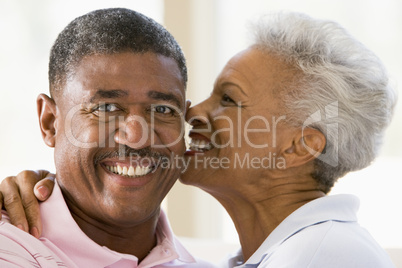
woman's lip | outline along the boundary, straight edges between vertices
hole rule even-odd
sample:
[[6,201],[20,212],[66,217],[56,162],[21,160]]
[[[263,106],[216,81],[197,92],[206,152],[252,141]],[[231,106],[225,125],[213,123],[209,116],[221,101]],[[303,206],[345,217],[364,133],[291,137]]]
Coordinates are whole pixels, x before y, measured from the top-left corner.
[[206,152],[196,151],[188,149],[184,154],[186,156],[193,156],[197,154],[203,154]]
[[190,156],[188,155],[193,155],[206,152],[214,148],[214,146],[210,139],[201,134],[193,130],[189,133],[189,138],[190,136],[191,140],[189,143],[189,148],[185,155]]
[[211,140],[205,136],[197,132],[194,132],[194,130],[191,130],[189,133],[189,137],[193,139],[202,140],[207,142],[211,142]]

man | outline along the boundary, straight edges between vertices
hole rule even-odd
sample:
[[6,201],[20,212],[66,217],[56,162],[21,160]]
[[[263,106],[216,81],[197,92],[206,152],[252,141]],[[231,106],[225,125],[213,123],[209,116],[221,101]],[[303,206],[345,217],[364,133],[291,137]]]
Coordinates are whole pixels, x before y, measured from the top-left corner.
[[[3,220],[0,224],[0,267],[210,267],[207,263],[197,262],[174,237],[165,216],[160,209],[161,202],[182,171],[173,165],[169,165],[169,161],[183,155],[185,148],[182,132],[183,116],[186,110],[185,93],[187,74],[184,56],[177,42],[162,26],[141,14],[127,9],[106,9],[92,12],[75,19],[61,32],[51,50],[49,70],[50,97],[41,93],[37,100],[39,121],[43,139],[48,146],[53,147],[57,176],[56,187],[50,199],[42,204],[40,208],[43,225],[42,235],[40,240],[7,223]],[[34,228],[31,232],[38,237],[39,230]]]

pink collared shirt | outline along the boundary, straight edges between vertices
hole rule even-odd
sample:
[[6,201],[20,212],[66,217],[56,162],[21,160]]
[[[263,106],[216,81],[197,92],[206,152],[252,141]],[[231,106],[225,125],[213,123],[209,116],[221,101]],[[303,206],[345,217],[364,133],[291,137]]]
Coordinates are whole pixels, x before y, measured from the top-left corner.
[[119,253],[99,245],[86,236],[75,222],[70,213],[57,183],[56,183],[51,197],[46,201],[40,204],[40,208],[43,226],[42,238],[38,239],[8,223],[6,214],[3,212],[3,218],[0,222],[0,267],[76,267],[85,268],[89,267],[128,268],[136,267],[140,268],[155,267],[197,267],[202,268],[214,266],[206,262],[194,259],[173,234],[165,214],[162,210],[156,229],[157,244],[139,265],[138,258],[132,255]]

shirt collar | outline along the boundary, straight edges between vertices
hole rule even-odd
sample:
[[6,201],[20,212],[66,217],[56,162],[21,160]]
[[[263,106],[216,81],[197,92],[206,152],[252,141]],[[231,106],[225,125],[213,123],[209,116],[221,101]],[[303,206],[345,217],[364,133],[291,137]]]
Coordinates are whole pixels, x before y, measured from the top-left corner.
[[306,204],[299,208],[282,221],[266,239],[253,255],[244,263],[244,267],[256,267],[268,253],[270,249],[281,243],[296,233],[305,228],[312,225],[328,221],[355,222],[357,218],[356,214],[359,207],[359,200],[356,196],[347,194],[340,194],[338,195],[332,195],[316,199]]
[[[70,259],[80,267],[102,267],[111,266],[116,263],[128,263],[132,267],[137,267],[138,260],[135,256],[127,254],[122,254],[103,247],[93,241],[81,230],[72,217],[63,197],[59,186],[56,181],[52,194],[47,201],[43,202],[40,206],[43,229],[41,240],[46,244],[53,244],[63,252]],[[195,262],[195,260],[185,248],[177,241],[172,232],[165,214],[162,210],[156,228],[157,244],[143,261],[138,266],[140,268],[150,267],[175,260],[187,263]]]
[[161,261],[162,259],[171,260],[178,260],[185,263],[192,263],[196,262],[192,255],[188,252],[174,236],[165,213],[162,210],[156,228],[156,234],[158,241],[157,246],[152,249],[150,253],[141,263],[140,267],[153,267],[158,264],[164,263],[166,261]]

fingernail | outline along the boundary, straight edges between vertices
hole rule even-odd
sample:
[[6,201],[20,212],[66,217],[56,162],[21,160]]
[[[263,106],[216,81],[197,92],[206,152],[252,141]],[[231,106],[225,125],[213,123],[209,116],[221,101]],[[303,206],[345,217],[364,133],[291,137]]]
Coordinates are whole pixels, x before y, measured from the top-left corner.
[[37,238],[39,238],[39,232],[37,228],[38,227],[32,227],[30,230],[30,234]]
[[46,198],[48,196],[49,192],[47,188],[43,186],[41,186],[37,189],[42,198]]
[[24,227],[22,226],[24,225],[18,224],[17,227],[18,228],[22,230],[23,231],[25,231]]

